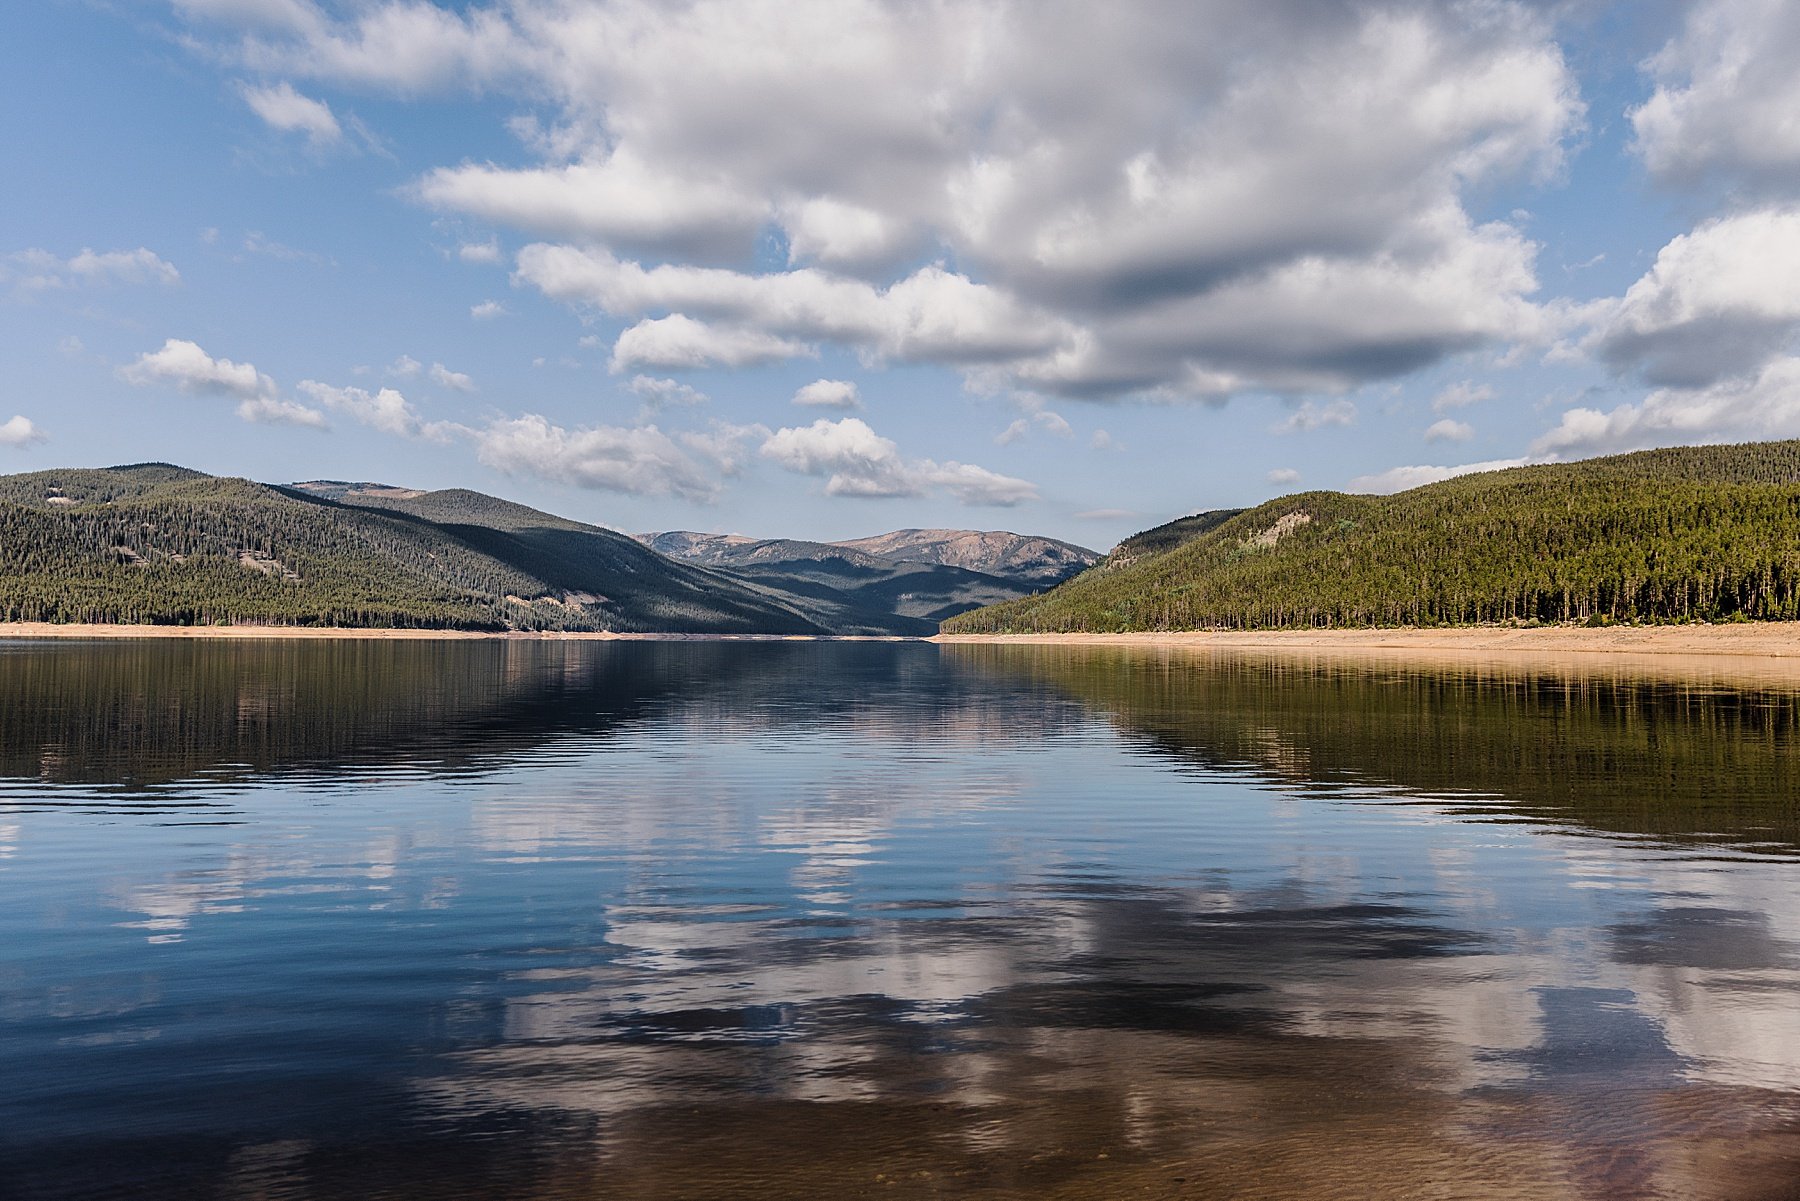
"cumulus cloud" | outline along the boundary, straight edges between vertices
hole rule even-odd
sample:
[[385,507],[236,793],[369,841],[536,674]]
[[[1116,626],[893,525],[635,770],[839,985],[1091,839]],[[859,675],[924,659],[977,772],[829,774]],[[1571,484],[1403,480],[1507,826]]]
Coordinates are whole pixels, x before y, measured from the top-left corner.
[[503,260],[498,241],[490,240],[482,243],[462,243],[457,248],[457,257],[465,262],[485,264],[498,264]]
[[251,364],[213,357],[193,341],[170,338],[158,350],[140,355],[138,359],[118,370],[119,378],[138,386],[167,385],[188,393],[222,395],[248,400],[274,396],[276,392],[274,381]]
[[1456,442],[1467,441],[1473,438],[1475,430],[1467,423],[1448,418],[1443,418],[1434,423],[1425,430],[1423,437],[1426,442],[1440,442],[1447,441]]
[[832,341],[864,351],[871,358],[907,361],[993,362],[1052,351],[1072,332],[1047,314],[1031,310],[1003,292],[937,266],[926,267],[885,288],[815,268],[755,275],[721,268],[666,264],[650,268],[617,258],[606,250],[538,243],[520,250],[516,279],[535,286],[552,298],[593,308],[614,318],[666,312],[664,320],[697,324],[695,317],[721,323],[738,334],[798,348],[817,341]]
[[242,401],[235,409],[241,420],[257,424],[281,424],[320,429],[329,428],[325,415],[319,411],[284,398],[273,396],[259,396]]
[[1326,402],[1310,399],[1306,400],[1285,419],[1271,427],[1270,432],[1278,435],[1309,432],[1333,426],[1347,426],[1354,423],[1358,412],[1356,405],[1347,399],[1340,398]]
[[1598,305],[1595,328],[1584,344],[1620,371],[1635,371],[1654,386],[1703,387],[1733,376],[1752,375],[1800,337],[1800,207],[1765,207],[1707,221],[1663,246],[1650,270],[1630,287],[1622,298]]
[[994,438],[997,444],[1007,445],[1022,439],[1034,428],[1039,428],[1059,437],[1073,437],[1073,430],[1068,421],[1056,412],[1039,408],[1015,420]]
[[16,448],[31,445],[45,440],[46,436],[31,420],[22,415],[15,415],[4,423],[0,423],[0,446],[12,447]]
[[599,240],[629,248],[696,255],[707,258],[730,257],[733,249],[745,245],[768,217],[767,205],[702,176],[683,178],[658,173],[628,151],[578,163],[525,170],[509,170],[489,165],[468,164],[433,171],[415,185],[415,195],[427,205],[540,234]]
[[784,428],[766,437],[760,449],[763,456],[798,474],[826,478],[827,495],[863,497],[914,497],[938,490],[947,491],[965,504],[1011,506],[1038,498],[1035,486],[1026,481],[1001,475],[975,465],[903,459],[895,442],[880,435],[859,418],[849,417],[834,421],[821,418],[809,426]]
[[858,385],[853,381],[818,379],[799,388],[792,397],[792,402],[796,406],[852,410],[861,408]]
[[85,248],[71,257],[62,258],[46,250],[34,248],[0,259],[0,282],[10,283],[23,292],[72,288],[87,284],[118,283],[153,283],[172,285],[180,281],[180,274],[173,265],[144,246],[131,250],[98,252]]
[[[201,40],[256,72],[381,87],[406,95],[455,86],[549,103],[554,121],[518,123],[528,161],[452,163],[426,172],[412,187],[421,204],[575,244],[527,248],[518,278],[568,303],[651,324],[684,317],[728,340],[739,365],[832,342],[875,360],[950,364],[984,385],[1103,399],[1131,393],[1219,399],[1244,390],[1337,391],[1492,343],[1542,337],[1533,244],[1511,224],[1473,222],[1464,195],[1504,181],[1553,175],[1583,114],[1576,86],[1544,16],[1525,3],[1377,6],[1346,0],[1209,5],[1202,20],[1181,0],[1114,6],[846,3],[829,0],[703,0],[684,6],[522,0],[452,10],[405,0],[243,15],[232,27],[222,0]],[[683,361],[643,345],[694,328],[639,324],[614,352],[621,367]],[[789,269],[755,274],[741,270],[772,233]],[[894,266],[939,247],[948,263],[893,280]]]
[[474,392],[476,388],[472,377],[465,373],[452,371],[440,363],[434,362],[429,369],[428,376],[432,382],[449,389],[462,392]]
[[1800,185],[1800,74],[1793,66],[1800,58],[1800,8],[1780,0],[1708,0],[1690,7],[1682,30],[1645,65],[1656,85],[1650,99],[1630,113],[1638,153],[1653,173],[1672,182],[1688,184],[1710,179],[1756,191],[1793,196]]
[[1281,486],[1288,486],[1299,482],[1302,477],[1298,470],[1291,468],[1277,468],[1269,471],[1265,477],[1268,483]]
[[609,366],[614,373],[639,368],[655,370],[677,370],[713,367],[742,367],[816,355],[812,348],[803,343],[751,329],[709,324],[678,313],[658,319],[646,319],[622,332],[615,343]]
[[1354,478],[1346,486],[1346,491],[1353,493],[1389,494],[1465,475],[1502,470],[1526,465],[1533,460],[1524,458],[1485,461],[1454,466],[1415,465],[1395,467],[1379,473]]
[[316,402],[332,410],[345,413],[360,423],[396,436],[441,441],[447,438],[453,427],[444,424],[424,422],[410,402],[396,389],[383,387],[373,393],[357,387],[338,387],[311,380],[303,380],[297,386],[298,390]]
[[470,307],[470,316],[476,320],[489,320],[506,314],[508,310],[503,303],[489,298]]
[[227,397],[240,400],[235,412],[244,421],[260,424],[286,424],[323,429],[328,425],[322,412],[281,397],[274,381],[251,364],[213,357],[193,341],[170,338],[158,350],[141,354],[138,359],[118,369],[118,377],[136,386],[168,386],[189,394]]
[[343,134],[340,124],[327,103],[301,94],[285,81],[272,86],[241,85],[240,93],[251,110],[266,124],[277,131],[302,133],[314,148],[327,147],[340,141]]
[[1753,376],[1729,378],[1700,388],[1666,388],[1655,390],[1639,402],[1623,404],[1608,411],[1587,407],[1572,408],[1563,414],[1558,425],[1533,442],[1534,453],[1564,456],[1606,453],[1670,445],[1800,437],[1800,358],[1786,357],[1769,362]]
[[472,434],[481,462],[510,474],[535,477],[584,488],[644,496],[667,496],[699,501],[713,501],[720,489],[720,478],[738,469],[737,452],[745,440],[758,432],[727,427],[709,434],[667,434],[654,425],[631,427],[595,426],[568,430],[539,415],[531,414],[496,422]]
[[641,374],[634,377],[626,386],[631,393],[639,398],[649,407],[660,408],[671,406],[690,406],[704,403],[709,399],[704,393],[687,384],[671,379],[653,377]]
[[1496,394],[1491,386],[1466,380],[1449,385],[1440,391],[1431,399],[1430,406],[1435,413],[1442,413],[1467,407],[1493,399]]

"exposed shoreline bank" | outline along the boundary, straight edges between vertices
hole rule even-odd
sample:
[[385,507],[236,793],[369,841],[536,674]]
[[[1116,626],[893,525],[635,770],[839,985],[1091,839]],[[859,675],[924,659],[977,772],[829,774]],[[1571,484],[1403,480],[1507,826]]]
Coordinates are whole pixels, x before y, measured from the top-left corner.
[[493,631],[410,628],[262,626],[251,625],[201,626],[51,623],[0,623],[0,639],[212,639],[321,640],[330,639],[499,641],[705,641],[764,642],[848,641],[867,642],[909,642],[921,639],[900,635],[893,636],[742,634],[627,633],[600,631]]
[[1135,646],[1173,648],[1335,651],[1529,653],[1534,654],[1729,656],[1800,659],[1800,622],[1757,622],[1731,625],[1482,627],[1171,632],[1108,634],[1076,633],[1044,634],[940,634],[929,640],[941,644],[1096,646]]
[[171,639],[552,641],[927,642],[943,645],[1028,645],[1332,651],[1529,653],[1534,654],[1729,656],[1800,660],[1800,621],[1719,625],[1580,627],[1469,627],[1123,633],[941,634],[930,637],[647,633],[534,631],[530,632],[400,628],[23,623],[0,623],[0,639]]

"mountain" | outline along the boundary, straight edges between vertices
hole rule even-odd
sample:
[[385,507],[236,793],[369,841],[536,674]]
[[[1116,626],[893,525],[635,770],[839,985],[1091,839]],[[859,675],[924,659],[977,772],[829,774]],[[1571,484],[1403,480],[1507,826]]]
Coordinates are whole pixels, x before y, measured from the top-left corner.
[[1006,532],[935,529],[909,529],[833,544],[897,562],[929,563],[958,567],[992,576],[1032,583],[1039,588],[1052,587],[1100,561],[1101,556],[1092,550],[1055,539]]
[[1287,496],[1245,511],[1203,514],[1127,539],[1112,559],[1047,593],[963,614],[945,623],[946,633],[1104,631],[1588,621],[1704,621],[1800,618],[1800,441],[1733,446],[1689,447],[1474,474],[1384,497],[1315,492]]
[[888,627],[835,612],[828,606],[662,555],[624,535],[465,490],[429,491],[322,480],[286,488],[209,475],[161,463],[112,468],[56,470],[0,477],[0,620],[190,624],[240,623],[375,627],[755,633],[887,632]]
[[853,541],[832,543],[673,531],[639,535],[639,539],[658,551],[712,567],[753,582],[808,598],[833,620],[890,621],[906,633],[934,634],[940,621],[967,610],[1025,596],[1056,583],[1100,558],[1095,552],[1052,539],[997,532],[942,530],[906,530]]
[[1241,509],[1205,511],[1171,521],[1133,535],[1119,543],[1105,558],[1103,565],[1107,570],[1115,570],[1145,557],[1166,552],[1197,538],[1241,513]]
[[882,562],[948,566],[1031,585],[1031,590],[1053,586],[1102,560],[1098,552],[1056,539],[998,531],[907,529],[860,539],[828,543],[786,539],[755,539],[736,534],[707,534],[684,531],[643,534],[638,538],[661,552],[708,565],[732,567],[807,559],[839,558],[869,567]]

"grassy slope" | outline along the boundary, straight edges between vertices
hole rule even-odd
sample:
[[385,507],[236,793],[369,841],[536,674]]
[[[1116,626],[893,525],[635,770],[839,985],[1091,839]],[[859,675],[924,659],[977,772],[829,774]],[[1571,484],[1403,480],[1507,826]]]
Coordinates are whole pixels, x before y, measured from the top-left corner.
[[656,555],[625,537],[471,493],[431,494],[385,508],[339,504],[303,493],[154,464],[112,469],[50,471],[0,478],[0,619],[190,623],[241,622],[318,625],[808,633],[822,630],[791,598]]
[[1492,621],[1793,619],[1800,616],[1800,441],[1667,450],[1472,475],[1383,498],[1316,492],[1285,497],[1238,514],[1188,541],[1119,566],[1102,565],[1048,593],[965,614],[944,623],[947,632],[1096,631],[1471,623]]

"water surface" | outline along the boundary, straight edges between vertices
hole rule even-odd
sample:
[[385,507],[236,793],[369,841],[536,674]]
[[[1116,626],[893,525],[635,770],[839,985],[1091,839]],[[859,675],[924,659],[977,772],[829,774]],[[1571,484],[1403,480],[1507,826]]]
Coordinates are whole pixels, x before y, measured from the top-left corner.
[[1430,663],[1154,649],[833,644],[378,642],[0,644],[0,1198],[1344,1197],[1794,1198],[1800,1189],[1800,690],[1782,682],[1562,664]]

